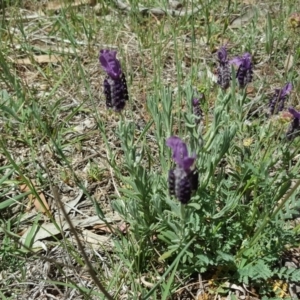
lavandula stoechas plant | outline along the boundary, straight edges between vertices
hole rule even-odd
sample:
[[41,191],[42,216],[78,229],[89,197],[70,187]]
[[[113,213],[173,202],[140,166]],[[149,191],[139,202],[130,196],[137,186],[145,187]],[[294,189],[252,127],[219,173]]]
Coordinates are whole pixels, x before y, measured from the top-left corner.
[[286,134],[288,140],[292,140],[298,135],[300,135],[300,112],[297,111],[293,108],[291,107],[288,109],[293,118],[290,125],[288,130]]
[[104,92],[106,99],[106,104],[107,108],[113,108],[116,112],[120,112],[125,106],[126,102],[128,99],[128,93],[126,80],[125,75],[122,71],[120,62],[116,57],[117,52],[112,50],[101,50],[99,60],[101,65],[107,74],[106,78],[104,80]]
[[270,100],[269,103],[269,107],[270,115],[271,115],[275,114],[284,109],[284,105],[287,98],[292,89],[292,85],[291,83],[287,83],[282,89],[275,89],[274,95],[273,96]]
[[239,85],[240,88],[244,88],[247,84],[251,82],[253,77],[253,66],[251,56],[251,54],[246,52],[240,57],[236,57],[231,60],[230,59],[230,64],[235,64],[238,68],[237,74],[236,75]]
[[179,137],[175,136],[171,136],[166,140],[166,145],[171,148],[173,153],[172,157],[176,164],[175,168],[170,170],[168,178],[170,196],[171,195],[175,196],[182,204],[187,204],[191,198],[192,192],[196,190],[198,185],[198,173],[194,166],[196,158],[196,154],[189,156],[187,146]]
[[217,53],[219,65],[218,64],[217,75],[217,81],[218,85],[220,85],[222,89],[226,90],[229,86],[230,84],[231,76],[228,58],[227,55],[227,51],[225,47],[223,46],[221,47],[220,47]]

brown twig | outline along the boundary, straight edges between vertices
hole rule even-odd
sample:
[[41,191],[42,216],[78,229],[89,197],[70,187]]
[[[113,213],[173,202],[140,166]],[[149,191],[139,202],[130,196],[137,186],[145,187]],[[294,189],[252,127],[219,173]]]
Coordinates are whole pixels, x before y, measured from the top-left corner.
[[74,235],[86,265],[88,269],[88,271],[92,278],[94,282],[108,300],[114,300],[112,296],[106,291],[105,287],[101,284],[91,263],[90,262],[88,257],[81,242],[77,233],[71,221],[70,217],[69,217],[61,200],[60,197],[58,190],[55,186],[52,186],[52,191],[54,198],[59,206],[69,226],[70,230]]
[[[177,16],[179,17],[190,16],[198,12],[202,9],[202,6],[198,6],[194,9],[188,10],[187,11],[171,9],[154,8],[150,8],[141,6],[137,10],[142,14],[164,15]],[[115,5],[120,9],[123,10],[130,12],[132,9],[129,5],[120,0],[114,0]]]

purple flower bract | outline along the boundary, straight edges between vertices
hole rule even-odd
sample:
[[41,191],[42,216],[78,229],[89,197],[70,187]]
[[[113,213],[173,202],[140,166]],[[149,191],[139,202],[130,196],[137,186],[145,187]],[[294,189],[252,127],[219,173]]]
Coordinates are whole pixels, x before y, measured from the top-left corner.
[[236,57],[229,61],[230,64],[235,64],[238,68],[238,70],[236,76],[238,80],[240,88],[244,88],[246,85],[252,81],[253,73],[253,66],[251,56],[251,54],[247,52],[240,57]]
[[117,52],[116,51],[108,50],[100,50],[100,55],[99,60],[101,65],[106,72],[108,76],[114,79],[116,79],[120,77],[122,73],[121,66],[119,61],[116,57]]
[[189,171],[191,167],[194,163],[197,155],[193,154],[192,156],[188,156],[188,152],[186,144],[178,137],[174,136],[172,136],[167,139],[166,145],[172,149],[173,155],[172,157],[176,164],[184,170]]

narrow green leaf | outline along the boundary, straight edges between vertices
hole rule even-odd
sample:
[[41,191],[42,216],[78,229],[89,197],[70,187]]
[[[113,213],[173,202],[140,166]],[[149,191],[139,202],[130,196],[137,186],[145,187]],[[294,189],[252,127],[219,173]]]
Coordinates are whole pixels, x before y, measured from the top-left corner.
[[158,259],[160,261],[162,261],[170,257],[170,255],[171,257],[173,253],[178,250],[178,245],[176,248],[168,251],[162,254]]
[[33,244],[34,240],[34,238],[37,232],[39,227],[38,223],[40,219],[41,215],[42,214],[38,214],[35,219],[31,228],[25,239],[24,245],[28,248],[31,248]]
[[0,210],[4,209],[8,207],[16,202],[14,199],[9,199],[7,200],[6,200],[2,202],[0,202]]
[[164,285],[164,291],[162,295],[162,300],[167,300],[171,296],[170,287],[171,289],[171,284],[174,282],[175,274],[177,270],[179,262],[179,259],[173,269],[172,273],[171,273],[170,277],[169,277],[166,285]]

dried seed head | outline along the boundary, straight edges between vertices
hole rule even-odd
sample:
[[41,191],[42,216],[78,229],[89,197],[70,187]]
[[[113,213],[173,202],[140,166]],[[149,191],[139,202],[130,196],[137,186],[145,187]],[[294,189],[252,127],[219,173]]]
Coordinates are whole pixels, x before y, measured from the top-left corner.
[[217,53],[218,56],[218,60],[219,64],[217,70],[217,84],[221,86],[221,88],[225,90],[226,89],[230,86],[231,74],[228,60],[228,56],[226,47],[222,46],[223,47],[220,47]]
[[271,115],[275,114],[284,109],[284,105],[287,98],[292,89],[292,85],[291,83],[287,83],[282,89],[275,89],[274,95],[273,96],[270,100],[269,103],[269,107],[270,115]]
[[226,90],[230,85],[231,75],[230,68],[228,62],[225,63],[221,64],[220,64],[217,69],[217,84],[221,86],[222,89]]

